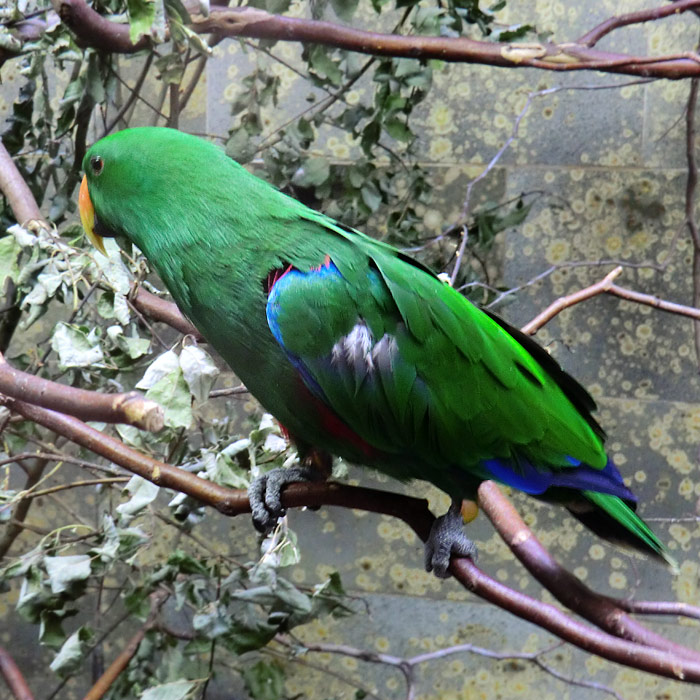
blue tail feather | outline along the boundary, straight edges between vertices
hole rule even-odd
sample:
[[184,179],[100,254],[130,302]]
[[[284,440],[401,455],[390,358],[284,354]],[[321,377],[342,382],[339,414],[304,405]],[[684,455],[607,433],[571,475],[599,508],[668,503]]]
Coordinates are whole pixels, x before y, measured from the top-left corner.
[[624,484],[622,477],[610,457],[603,469],[597,469],[567,456],[566,460],[574,466],[557,469],[537,467],[522,457],[516,460],[492,459],[483,461],[482,465],[496,480],[532,495],[540,495],[551,488],[568,488],[576,490],[587,490],[614,495],[628,502],[637,503],[637,498]]

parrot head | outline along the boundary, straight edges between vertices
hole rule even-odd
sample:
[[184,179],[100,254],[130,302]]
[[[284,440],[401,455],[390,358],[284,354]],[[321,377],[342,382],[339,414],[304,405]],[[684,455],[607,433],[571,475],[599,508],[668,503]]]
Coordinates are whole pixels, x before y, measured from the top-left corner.
[[104,237],[124,237],[134,243],[148,256],[166,244],[177,246],[178,238],[184,235],[184,221],[201,223],[215,203],[216,196],[212,194],[212,181],[206,177],[208,170],[223,161],[236,165],[223,151],[207,141],[172,129],[152,127],[141,127],[121,131],[100,140],[90,147],[83,160],[84,177],[79,191],[79,207],[81,222],[89,239],[101,253],[105,253]]

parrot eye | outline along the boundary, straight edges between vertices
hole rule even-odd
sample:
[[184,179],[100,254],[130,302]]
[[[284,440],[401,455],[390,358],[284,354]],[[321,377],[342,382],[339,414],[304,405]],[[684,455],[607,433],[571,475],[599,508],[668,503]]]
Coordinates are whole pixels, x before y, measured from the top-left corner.
[[104,162],[102,157],[98,156],[92,156],[90,159],[90,165],[95,175],[100,175],[104,167]]

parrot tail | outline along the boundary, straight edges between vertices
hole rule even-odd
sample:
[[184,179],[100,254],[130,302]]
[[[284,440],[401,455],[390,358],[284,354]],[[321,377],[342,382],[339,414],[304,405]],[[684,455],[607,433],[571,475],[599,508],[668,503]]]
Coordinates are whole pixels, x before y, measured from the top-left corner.
[[[650,554],[664,561],[677,573],[678,565],[665,546],[648,526],[623,499],[614,495],[583,489],[582,494],[589,503],[581,502],[566,505],[570,513],[590,529],[602,538],[627,547],[631,547],[645,554]],[[591,509],[590,503],[597,507]]]

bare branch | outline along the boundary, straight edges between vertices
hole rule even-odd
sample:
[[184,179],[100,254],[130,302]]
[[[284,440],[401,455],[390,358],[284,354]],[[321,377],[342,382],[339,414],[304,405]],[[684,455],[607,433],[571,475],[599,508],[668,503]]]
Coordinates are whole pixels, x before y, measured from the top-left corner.
[[[453,557],[450,570],[460,583],[479,596],[518,616],[530,621],[579,647],[616,662],[671,678],[684,679],[689,682],[700,683],[700,662],[690,658],[696,653],[687,648],[682,654],[671,653],[618,638],[578,622],[553,606],[541,602],[503,585],[483,572],[470,560]],[[181,491],[227,515],[251,512],[247,493],[208,482],[190,473],[148,457],[71,417],[16,400],[11,403],[12,409],[29,419],[114,462],[160,486]],[[283,491],[282,502],[285,507],[336,505],[380,513],[400,518],[410,526],[423,541],[427,539],[434,519],[425,500],[377,490],[334,483],[291,484]],[[479,490],[480,501],[486,510],[493,496],[487,482]]]
[[0,393],[13,398],[21,398],[29,402],[76,416],[85,420],[105,421],[111,423],[126,423],[145,430],[156,431],[162,429],[164,422],[163,409],[155,402],[145,398],[135,391],[124,394],[105,394],[81,389],[53,382],[15,369],[9,365],[2,354],[0,354]]
[[654,295],[639,292],[620,287],[612,283],[609,288],[605,289],[604,293],[644,305],[650,306],[669,313],[686,316],[700,321],[700,308],[687,306],[664,300]]
[[131,296],[131,300],[135,308],[144,314],[154,320],[163,322],[175,329],[186,335],[191,335],[200,342],[204,340],[199,332],[182,314],[175,303],[162,299],[139,286],[137,286]]
[[610,634],[672,653],[700,664],[700,653],[674,643],[648,629],[624,613],[617,601],[595,593],[559,564],[540,543],[509,501],[503,496],[495,482],[484,482],[479,490],[480,502],[484,511],[508,546],[534,577],[565,605]]
[[100,700],[109,690],[112,685],[127,666],[136,653],[147,632],[155,626],[161,608],[169,596],[167,592],[161,590],[150,595],[151,609],[148,619],[129,641],[123,650],[106,670],[84,697],[84,700]]
[[592,47],[608,34],[618,28],[629,25],[654,21],[667,17],[698,9],[698,4],[692,0],[680,0],[664,6],[643,10],[609,18],[599,25],[578,39],[576,43],[587,46]]
[[[530,67],[554,71],[596,70],[648,77],[680,78],[700,75],[700,57],[691,51],[656,57],[633,56],[600,51],[580,43],[505,43],[477,41],[463,37],[409,36],[369,32],[327,22],[275,15],[251,7],[235,8],[213,6],[207,18],[197,17],[190,26],[197,33],[213,33],[222,37],[252,37],[324,45],[371,55],[429,59],[490,65],[509,68]],[[144,37],[135,44],[130,41],[128,25],[113,23],[88,7],[83,0],[52,0],[61,19],[75,32],[79,43],[118,53],[133,53],[149,46],[150,40]],[[676,5],[681,12],[700,8],[700,0],[687,0]]]
[[623,268],[619,265],[609,273],[600,281],[592,285],[569,295],[561,297],[551,304],[543,311],[521,329],[524,333],[531,334],[535,334],[538,330],[555,316],[565,309],[606,291],[612,286],[614,279],[620,275]]
[[0,674],[4,679],[13,695],[16,700],[35,700],[22,674],[14,661],[8,652],[2,647],[0,647]]
[[0,189],[8,201],[17,222],[23,225],[33,220],[43,221],[38,205],[31,191],[21,175],[1,140],[0,143]]

